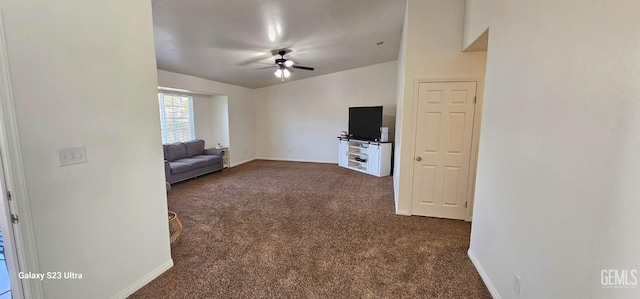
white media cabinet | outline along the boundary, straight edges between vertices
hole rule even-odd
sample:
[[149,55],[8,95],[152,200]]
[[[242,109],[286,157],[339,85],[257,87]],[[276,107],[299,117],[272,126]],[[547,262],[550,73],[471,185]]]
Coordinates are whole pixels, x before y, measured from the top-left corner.
[[390,175],[391,167],[391,159],[392,143],[387,143],[349,139],[340,138],[339,145],[339,152],[338,165],[350,169],[376,176],[381,177]]

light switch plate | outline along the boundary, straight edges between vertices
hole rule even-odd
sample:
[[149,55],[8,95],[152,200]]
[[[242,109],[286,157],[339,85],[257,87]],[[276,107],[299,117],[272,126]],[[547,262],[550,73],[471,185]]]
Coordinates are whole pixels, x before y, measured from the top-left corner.
[[514,273],[513,288],[515,293],[519,295],[520,294],[522,279],[517,273]]
[[83,163],[87,163],[86,154],[86,150],[84,146],[82,147],[78,147],[62,148],[58,149],[59,160],[60,166],[64,166]]

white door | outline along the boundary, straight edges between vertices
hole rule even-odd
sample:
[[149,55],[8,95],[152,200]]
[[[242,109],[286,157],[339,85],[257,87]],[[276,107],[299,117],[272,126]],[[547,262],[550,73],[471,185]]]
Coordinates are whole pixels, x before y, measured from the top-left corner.
[[464,219],[466,210],[467,192],[474,114],[476,90],[477,82],[443,82],[441,83],[419,83],[418,96],[417,125],[416,129],[412,210],[412,215],[417,215],[457,219]]
[[[21,235],[20,224],[12,221],[12,216],[16,202],[11,199],[11,195],[8,191],[7,181],[4,177],[10,178],[3,165],[3,155],[6,159],[7,156],[0,153],[0,229],[2,232],[2,238],[1,242],[4,250],[0,255],[0,298],[23,298],[28,295],[23,292],[23,288],[28,289],[30,283],[28,279],[19,279],[17,274],[21,272],[21,265],[18,261],[24,261],[25,255],[23,248],[17,248],[16,236],[23,240]],[[1,108],[0,115],[0,131],[3,131],[5,139],[1,141],[0,147],[8,148],[14,138],[9,138],[11,131],[17,130],[14,125],[10,130],[5,125],[9,122],[7,117],[13,109],[9,107],[13,101],[9,96],[7,98],[8,92],[1,92],[0,97]],[[0,90],[6,91],[10,88],[11,84],[8,76],[9,72],[8,68],[9,64],[6,53],[6,41],[4,27],[0,25],[0,75]],[[3,11],[0,7],[0,24],[3,24]],[[19,259],[18,251],[23,258]]]
[[17,253],[14,238],[14,225],[11,220],[11,204],[9,201],[4,172],[4,168],[1,157],[0,160],[0,227],[2,238],[0,242],[4,249],[0,254],[0,298],[23,298],[22,286],[21,282],[18,278],[19,266],[17,262]]

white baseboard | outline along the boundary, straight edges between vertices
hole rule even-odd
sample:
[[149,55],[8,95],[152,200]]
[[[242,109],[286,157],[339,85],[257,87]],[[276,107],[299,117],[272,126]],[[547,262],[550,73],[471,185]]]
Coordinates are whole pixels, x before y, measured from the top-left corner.
[[491,295],[494,299],[501,299],[501,297],[498,292],[497,290],[490,280],[488,276],[482,267],[480,263],[475,255],[470,248],[468,251],[468,255],[474,266],[485,284],[489,291]]
[[116,299],[124,299],[126,298],[150,282],[169,269],[173,266],[173,260],[171,259],[166,262],[131,285],[111,298]]
[[411,212],[410,214],[407,210],[396,210],[396,214],[398,215],[411,216]]
[[336,161],[314,160],[304,159],[297,159],[281,158],[261,157],[257,157],[256,160],[262,160],[281,161],[300,162],[316,163],[335,164],[337,165],[339,163]]
[[251,159],[245,160],[234,164],[232,165],[229,166],[232,167],[239,166],[239,165],[247,163],[256,160],[253,158]]

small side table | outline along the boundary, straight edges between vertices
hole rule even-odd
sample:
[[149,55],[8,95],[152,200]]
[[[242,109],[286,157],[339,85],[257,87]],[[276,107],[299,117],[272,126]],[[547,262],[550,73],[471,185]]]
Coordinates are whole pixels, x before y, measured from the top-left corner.
[[219,149],[222,149],[223,151],[223,158],[222,156],[223,162],[223,168],[229,168],[230,166],[229,148],[227,147],[223,147]]

